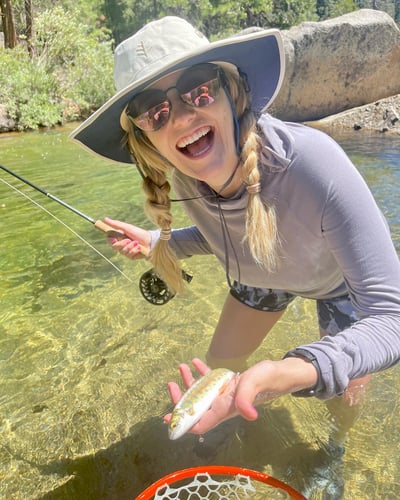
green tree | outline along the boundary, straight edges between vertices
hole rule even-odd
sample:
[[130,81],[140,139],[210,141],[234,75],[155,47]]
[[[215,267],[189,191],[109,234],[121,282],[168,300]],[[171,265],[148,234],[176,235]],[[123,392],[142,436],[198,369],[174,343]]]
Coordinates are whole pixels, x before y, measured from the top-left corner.
[[314,21],[318,20],[315,0],[273,0],[273,6],[270,23],[273,26],[282,29],[286,29],[305,21]]
[[177,15],[186,19],[201,29],[201,20],[209,14],[210,5],[208,0],[166,0],[162,1],[152,0],[104,0],[102,8],[107,26],[111,29],[116,43],[120,42],[138,30],[148,22],[162,17],[166,15]]
[[250,2],[239,2],[232,0],[165,0],[161,1],[153,0],[104,0],[103,9],[107,26],[112,29],[114,40],[118,43],[139,29],[150,21],[168,15],[176,15],[185,19],[202,31],[208,38],[213,39],[234,34],[249,26],[266,26],[272,7],[272,0],[254,0]]
[[394,3],[394,18],[396,22],[400,24],[400,0],[395,0]]
[[56,78],[59,87],[58,94],[63,97],[64,103],[72,103],[79,115],[88,114],[110,97],[114,90],[113,77],[112,41],[109,31],[103,28],[97,29],[89,29],[87,25],[79,22],[79,12],[71,10],[67,12],[59,6],[40,14],[36,21],[36,30],[34,40],[35,59],[38,65],[46,68],[48,72]]
[[347,13],[354,11],[358,9],[358,7],[354,0],[317,0],[317,12],[321,20],[340,16]]
[[208,17],[203,20],[203,30],[210,39],[220,38],[238,33],[242,30],[251,27],[263,27],[269,23],[269,19],[273,6],[272,0],[253,0],[253,2],[235,2],[231,0],[211,0],[211,6]]
[[43,12],[35,18],[36,31],[32,39],[33,57],[29,58],[28,52],[21,44],[14,49],[0,50],[0,103],[4,104],[10,117],[15,120],[17,128],[21,130],[53,125],[86,116],[101,105],[114,93],[113,73],[112,41],[107,30],[91,28],[79,22],[79,14],[76,10],[67,12],[59,7]]

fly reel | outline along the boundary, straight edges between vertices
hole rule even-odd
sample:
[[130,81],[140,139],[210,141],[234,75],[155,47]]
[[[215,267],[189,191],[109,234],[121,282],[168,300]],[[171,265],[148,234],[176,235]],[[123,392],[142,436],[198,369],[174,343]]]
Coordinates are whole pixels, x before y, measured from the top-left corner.
[[[164,305],[175,296],[169,289],[166,284],[157,274],[153,268],[144,273],[140,278],[139,283],[139,288],[144,298],[153,305]],[[182,270],[183,279],[189,284],[194,277]]]

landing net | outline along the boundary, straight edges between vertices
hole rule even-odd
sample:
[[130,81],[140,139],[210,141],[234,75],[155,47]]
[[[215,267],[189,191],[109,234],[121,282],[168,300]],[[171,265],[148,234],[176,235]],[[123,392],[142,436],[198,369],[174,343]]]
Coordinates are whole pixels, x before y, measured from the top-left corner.
[[304,496],[285,483],[261,472],[238,467],[226,466],[205,466],[181,470],[170,474],[155,482],[139,495],[135,500],[232,500],[240,500],[249,498],[263,500],[279,500],[288,499],[307,500]]

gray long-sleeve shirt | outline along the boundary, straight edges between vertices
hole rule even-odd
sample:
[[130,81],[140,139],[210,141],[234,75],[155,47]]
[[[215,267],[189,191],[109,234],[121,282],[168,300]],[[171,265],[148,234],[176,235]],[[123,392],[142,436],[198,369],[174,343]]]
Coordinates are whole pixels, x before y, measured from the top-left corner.
[[[195,226],[173,230],[171,244],[179,257],[184,258],[196,254],[214,253],[225,269],[229,269],[230,276],[244,284],[256,287],[280,289],[302,297],[316,299],[337,297],[348,292],[361,320],[333,337],[326,337],[301,347],[314,355],[320,367],[325,389],[318,397],[329,398],[344,391],[350,379],[388,368],[400,360],[400,263],[390,236],[387,224],[371,193],[358,171],[335,141],[320,131],[298,124],[284,123],[265,114],[258,121],[265,137],[262,155],[262,197],[275,205],[281,242],[281,264],[277,271],[268,273],[255,263],[246,244],[242,242],[245,231],[245,212],[248,196],[244,187],[232,198],[219,200],[219,208],[214,193],[205,184],[175,171],[173,181],[177,198],[197,198],[181,203]],[[223,211],[225,223],[235,250],[224,244],[219,210]]]

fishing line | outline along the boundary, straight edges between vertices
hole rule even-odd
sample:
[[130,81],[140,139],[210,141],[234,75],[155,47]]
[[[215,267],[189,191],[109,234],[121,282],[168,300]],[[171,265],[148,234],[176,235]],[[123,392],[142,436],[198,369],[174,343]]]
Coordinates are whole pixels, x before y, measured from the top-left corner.
[[72,233],[79,239],[83,242],[96,253],[101,257],[116,270],[131,283],[134,283],[133,280],[109,259],[96,248],[92,244],[86,240],[78,233],[61,220],[55,215],[26,194],[17,188],[0,177],[0,181],[27,199],[32,203],[54,219]]
[[[166,303],[175,296],[169,289],[166,283],[159,277],[154,268],[153,268],[142,274],[139,280],[139,288],[142,295],[145,299],[153,305],[162,305]],[[64,207],[88,221],[108,236],[119,239],[124,238],[131,239],[121,231],[115,229],[101,220],[95,220],[42,188],[0,164],[0,168],[12,176],[18,179]],[[108,259],[79,235],[60,220],[28,196],[1,179],[7,185],[24,196],[38,207],[42,209],[67,228],[80,239],[84,242],[109,263],[131,282],[133,281]],[[182,270],[182,275],[185,280],[190,283],[192,276]],[[150,251],[142,246],[140,251],[145,257],[149,256]]]

